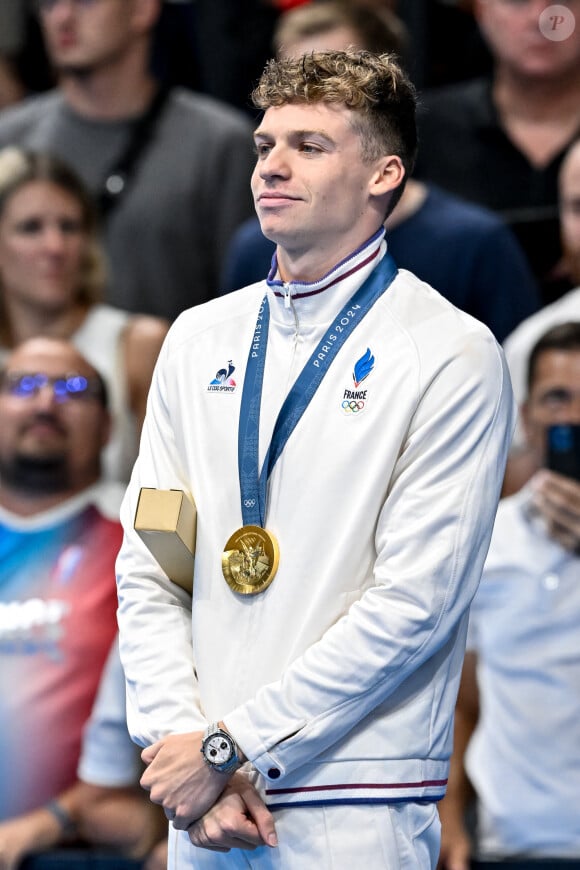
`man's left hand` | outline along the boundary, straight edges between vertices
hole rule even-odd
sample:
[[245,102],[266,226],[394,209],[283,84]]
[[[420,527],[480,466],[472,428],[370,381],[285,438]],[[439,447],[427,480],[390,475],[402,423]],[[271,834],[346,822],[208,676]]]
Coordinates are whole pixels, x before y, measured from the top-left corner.
[[566,549],[576,553],[580,551],[580,483],[572,479],[552,471],[542,470],[532,477],[533,496],[532,500],[535,507],[546,522],[549,535]]
[[255,850],[259,845],[277,846],[277,839],[273,816],[262,800],[257,790],[242,772],[236,772],[225,790],[211,810],[187,829],[193,845],[213,851],[226,852],[233,848],[245,850]]
[[164,808],[166,815],[172,822],[176,829],[185,830],[196,820],[203,816],[215,802],[226,786],[230,777],[211,769],[204,760],[201,752],[202,732],[189,732],[191,733],[169,735],[141,752],[142,759],[148,766],[140,781],[142,787],[149,791],[151,800]]

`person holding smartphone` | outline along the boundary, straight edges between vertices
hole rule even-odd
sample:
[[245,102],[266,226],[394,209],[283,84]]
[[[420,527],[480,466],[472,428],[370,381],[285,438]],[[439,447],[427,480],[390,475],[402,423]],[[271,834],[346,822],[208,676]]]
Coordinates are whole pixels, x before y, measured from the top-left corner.
[[[521,856],[551,867],[552,860],[580,867],[580,831],[577,814],[577,797],[580,792],[580,742],[576,725],[580,717],[580,647],[577,640],[580,615],[580,554],[578,550],[580,503],[578,428],[580,421],[580,322],[570,322],[551,328],[535,345],[529,357],[527,398],[522,409],[526,440],[541,468],[522,491],[500,502],[483,577],[471,608],[467,649],[456,710],[455,741],[447,795],[440,805],[442,845],[439,867],[448,870],[467,870],[472,853],[482,862],[494,860],[494,869]],[[476,820],[474,843],[463,822],[472,787],[475,792]]]

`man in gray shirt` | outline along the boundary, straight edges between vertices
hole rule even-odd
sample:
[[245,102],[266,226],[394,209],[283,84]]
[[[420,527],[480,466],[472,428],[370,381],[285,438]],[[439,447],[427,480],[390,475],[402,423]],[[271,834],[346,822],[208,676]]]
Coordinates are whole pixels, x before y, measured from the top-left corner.
[[36,0],[47,49],[60,81],[57,89],[0,112],[0,147],[15,144],[28,149],[48,150],[67,160],[102,203],[106,246],[110,267],[109,302],[120,307],[174,319],[180,311],[217,294],[221,255],[235,227],[253,212],[248,183],[254,162],[250,120],[232,108],[205,96],[176,88],[165,93],[149,70],[152,37],[163,0]]

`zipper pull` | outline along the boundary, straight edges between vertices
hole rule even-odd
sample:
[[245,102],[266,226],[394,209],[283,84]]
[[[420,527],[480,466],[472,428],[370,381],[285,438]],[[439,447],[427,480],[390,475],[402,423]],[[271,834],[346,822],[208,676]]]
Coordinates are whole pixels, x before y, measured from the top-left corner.
[[291,306],[291,287],[290,283],[284,283],[283,288],[284,286],[284,307],[288,310]]

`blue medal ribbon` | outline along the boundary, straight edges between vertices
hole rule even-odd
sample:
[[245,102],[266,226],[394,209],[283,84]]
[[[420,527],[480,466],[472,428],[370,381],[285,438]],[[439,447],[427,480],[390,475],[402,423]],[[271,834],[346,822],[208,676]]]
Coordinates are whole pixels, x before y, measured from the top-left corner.
[[262,300],[247,363],[241,402],[238,438],[238,465],[243,524],[264,527],[268,479],[292,432],[306,409],[340,349],[377,300],[388,288],[396,276],[398,269],[392,257],[387,252],[380,262],[333,320],[291,388],[279,412],[261,473],[259,471],[259,422],[269,323],[269,304],[267,296]]

